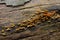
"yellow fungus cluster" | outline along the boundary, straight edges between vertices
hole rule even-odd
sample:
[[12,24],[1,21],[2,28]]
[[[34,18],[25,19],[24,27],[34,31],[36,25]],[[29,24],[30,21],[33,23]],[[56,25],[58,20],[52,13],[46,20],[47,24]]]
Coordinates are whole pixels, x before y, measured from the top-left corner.
[[[13,29],[17,24],[17,28],[14,30],[17,31],[22,30],[26,28],[35,27],[35,26],[38,22],[42,22],[42,19],[44,21],[50,19],[47,17],[50,17],[54,15],[55,13],[55,11],[49,12],[43,12],[41,13],[40,11],[36,11],[38,12],[35,12],[35,14],[31,16],[34,16],[29,19],[25,20],[20,23],[16,24],[11,24],[11,27],[7,27],[6,27],[5,31],[3,28],[1,32],[5,32],[6,29],[7,31],[11,30],[11,28]],[[5,33],[1,33],[4,35],[5,35]],[[43,15],[41,17],[40,13],[41,14]]]

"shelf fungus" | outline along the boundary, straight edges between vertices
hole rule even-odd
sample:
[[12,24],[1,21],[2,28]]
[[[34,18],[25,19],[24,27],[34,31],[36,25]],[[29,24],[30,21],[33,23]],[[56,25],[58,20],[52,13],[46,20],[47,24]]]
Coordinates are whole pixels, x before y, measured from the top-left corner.
[[8,31],[9,31],[12,29],[10,28],[5,29]]
[[16,6],[23,5],[27,2],[31,0],[0,0],[0,3],[4,3],[8,6]]
[[25,27],[20,27],[16,28],[14,32],[21,32],[25,30]]
[[3,36],[6,36],[6,33],[2,33]]
[[0,34],[4,36],[8,35],[7,34],[6,35],[5,30],[2,29]]
[[6,31],[2,29],[1,32],[4,33]]
[[36,26],[33,24],[31,24],[27,26],[27,28],[31,28]]

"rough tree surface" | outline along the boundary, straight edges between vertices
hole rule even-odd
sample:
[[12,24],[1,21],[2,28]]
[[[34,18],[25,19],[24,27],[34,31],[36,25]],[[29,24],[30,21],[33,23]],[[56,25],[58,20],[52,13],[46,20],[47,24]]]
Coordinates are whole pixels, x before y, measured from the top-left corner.
[[[5,4],[0,4],[0,40],[60,40],[60,10],[59,10],[60,8],[59,8],[60,6],[59,5],[60,5],[60,0],[54,0],[53,2],[52,0],[45,1],[43,0],[41,1],[41,0],[38,0],[36,1],[36,0],[32,0],[29,3],[27,3],[24,6],[18,6],[18,7],[6,7],[6,5]],[[53,16],[50,17],[50,14],[47,14],[48,15],[44,14],[45,16],[41,18],[42,21],[43,22],[39,21],[39,15],[37,14],[36,15],[38,15],[38,17],[35,18],[38,18],[38,20],[37,21],[39,21],[38,23],[35,24],[35,27],[30,27],[28,26],[28,28],[24,27],[25,25],[23,26],[24,29],[22,29],[23,31],[21,31],[17,29],[16,28],[18,28],[19,25],[18,26],[14,25],[15,24],[22,22],[22,21],[26,20],[32,17],[32,15],[35,15],[34,13],[36,13],[36,12],[39,13],[39,12],[44,12],[42,11],[44,9],[44,7],[48,7],[46,9],[48,9],[50,13],[50,10],[52,10],[53,11],[53,9],[55,9],[55,11],[53,12],[51,15],[53,15]],[[16,28],[14,29],[14,27],[13,27],[13,29],[11,30],[11,32],[9,32],[10,30],[9,29],[7,29],[8,30],[7,36],[5,35],[5,32],[7,32],[7,31],[3,30],[5,28],[1,29],[1,27],[11,27],[13,25],[13,26],[16,26]],[[50,20],[46,20],[44,19],[46,15],[48,18],[45,18]],[[19,31],[17,32],[14,31],[15,29]],[[41,6],[40,4],[44,4]],[[45,11],[47,12],[47,10],[44,10]],[[54,14],[54,12],[57,12]],[[50,5],[48,5],[49,3]],[[42,10],[39,9],[42,9]],[[11,33],[11,34],[8,34]],[[42,14],[43,15],[43,13]],[[41,7],[42,7],[42,8]],[[53,14],[54,14],[54,15]],[[31,25],[30,25],[31,26]],[[2,32],[1,32],[2,31]],[[5,31],[5,32],[4,32]]]

